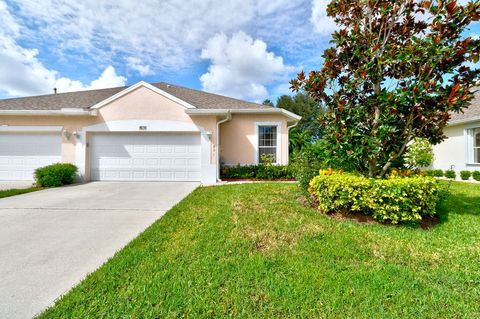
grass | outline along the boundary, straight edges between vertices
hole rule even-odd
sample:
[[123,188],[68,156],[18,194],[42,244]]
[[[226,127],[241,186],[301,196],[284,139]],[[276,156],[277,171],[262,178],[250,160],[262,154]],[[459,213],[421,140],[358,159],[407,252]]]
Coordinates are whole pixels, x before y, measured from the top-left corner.
[[317,318],[345,317],[366,318],[478,318],[480,314],[480,185],[452,183],[451,194],[439,207],[442,222],[429,230],[411,227],[362,224],[353,221],[332,219],[299,204],[297,185],[268,183],[199,188],[137,238],[40,316],[46,318]]
[[43,189],[39,187],[30,187],[28,188],[14,189],[0,190],[0,198],[10,197],[12,196],[19,195],[36,191]]

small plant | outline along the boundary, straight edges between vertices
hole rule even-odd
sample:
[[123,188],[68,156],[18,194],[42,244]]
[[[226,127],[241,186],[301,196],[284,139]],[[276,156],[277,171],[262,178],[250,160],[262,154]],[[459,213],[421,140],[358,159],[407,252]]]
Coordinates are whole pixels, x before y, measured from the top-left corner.
[[44,187],[57,187],[65,185],[74,183],[76,179],[77,168],[75,165],[67,163],[58,163],[50,165],[35,170],[35,179],[37,186]]
[[480,171],[474,171],[472,174],[473,179],[476,181],[480,181]]
[[460,176],[462,180],[469,180],[470,176],[471,178],[472,173],[469,171],[463,170],[460,172]]
[[413,169],[418,169],[428,167],[432,164],[434,157],[433,150],[432,146],[428,140],[423,138],[415,138],[409,147],[404,157],[404,161],[408,168]]
[[456,172],[453,170],[446,170],[445,173],[445,177],[449,179],[455,179],[456,177]]
[[443,177],[444,175],[444,174],[443,170],[439,169],[435,169],[437,170],[434,170],[434,175],[432,176],[437,177]]

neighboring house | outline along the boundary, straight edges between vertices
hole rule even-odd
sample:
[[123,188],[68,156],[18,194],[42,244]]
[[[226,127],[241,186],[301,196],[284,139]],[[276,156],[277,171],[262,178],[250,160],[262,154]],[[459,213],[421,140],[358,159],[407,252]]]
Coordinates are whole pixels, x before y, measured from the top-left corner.
[[78,166],[80,178],[84,180],[127,181],[198,181],[204,183],[214,183],[218,180],[220,163],[227,165],[259,163],[262,154],[271,154],[276,164],[288,164],[288,130],[300,120],[299,116],[288,111],[164,83],[151,84],[140,82],[134,86],[0,100],[0,180],[32,180],[34,169],[56,162],[73,163]]
[[453,114],[448,126],[444,130],[445,134],[448,138],[441,144],[434,146],[434,153],[435,157],[433,167],[444,170],[452,168],[457,171],[464,170],[480,170],[480,91],[477,91],[473,100],[469,108],[462,113],[457,113]]

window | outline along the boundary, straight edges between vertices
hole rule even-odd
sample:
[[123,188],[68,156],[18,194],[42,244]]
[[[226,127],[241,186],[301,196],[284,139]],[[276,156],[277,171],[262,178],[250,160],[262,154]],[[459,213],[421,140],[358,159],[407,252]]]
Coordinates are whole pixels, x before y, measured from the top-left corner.
[[475,128],[477,129],[473,129],[473,157],[474,163],[479,164],[480,164],[480,128]]
[[277,163],[277,133],[278,127],[275,125],[258,125],[258,162],[261,163],[265,162],[267,159],[273,163]]

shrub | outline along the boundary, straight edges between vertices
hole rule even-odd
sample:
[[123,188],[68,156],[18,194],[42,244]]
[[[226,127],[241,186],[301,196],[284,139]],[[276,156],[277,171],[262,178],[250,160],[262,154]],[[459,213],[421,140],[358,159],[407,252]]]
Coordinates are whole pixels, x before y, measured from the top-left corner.
[[424,170],[425,176],[434,177],[443,177],[444,175],[443,171],[440,169],[432,169],[428,170]]
[[292,157],[292,165],[293,173],[301,188],[304,192],[308,192],[309,183],[312,178],[317,175],[320,169],[331,167],[340,168],[334,165],[329,165],[328,160],[329,157],[328,152],[328,145],[323,140],[319,140],[305,147],[300,151],[294,153]]
[[266,179],[270,180],[281,179],[293,179],[293,173],[291,167],[287,166],[276,165],[266,164],[260,164],[258,165],[247,165],[227,166],[222,168],[222,178],[228,178],[251,179]]
[[36,184],[41,187],[58,187],[60,186],[74,183],[76,179],[77,168],[75,165],[67,163],[58,163],[50,165],[35,170],[35,176]]
[[474,171],[472,174],[473,179],[477,181],[480,181],[480,171]]
[[464,170],[460,172],[460,176],[462,180],[468,180],[471,176],[472,175],[470,171],[468,171]]
[[445,173],[445,177],[451,179],[455,179],[456,177],[456,172],[453,170],[446,170]]
[[433,149],[431,145],[427,139],[421,138],[415,138],[412,143],[408,146],[408,150],[404,156],[404,161],[407,166],[412,169],[419,169],[425,167],[429,167],[432,163],[434,158]]
[[318,202],[319,209],[326,213],[340,212],[359,212],[370,215],[378,221],[395,223],[418,221],[424,216],[432,216],[436,214],[435,210],[439,197],[439,187],[437,181],[430,177],[413,176],[415,177],[383,179],[373,179],[346,173],[335,172],[330,174],[321,171],[319,175],[313,178],[310,184],[309,191]]

